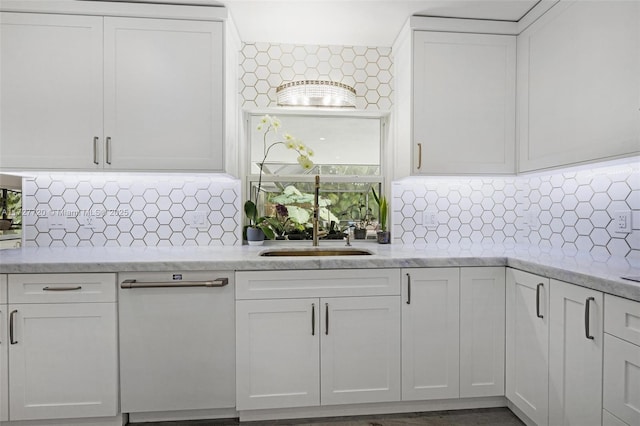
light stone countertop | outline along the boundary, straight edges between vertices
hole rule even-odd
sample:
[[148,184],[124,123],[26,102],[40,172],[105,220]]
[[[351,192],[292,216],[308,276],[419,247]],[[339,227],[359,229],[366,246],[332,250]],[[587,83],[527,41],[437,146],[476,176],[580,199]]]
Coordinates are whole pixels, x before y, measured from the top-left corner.
[[[616,257],[594,257],[588,254],[552,249],[546,249],[517,245],[474,245],[466,246],[450,245],[444,246],[434,245],[418,246],[396,245],[380,245],[373,243],[355,243],[353,247],[366,249],[374,253],[368,256],[316,257],[260,257],[258,253],[271,249],[311,247],[310,241],[259,246],[161,247],[83,247],[19,248],[0,251],[0,273],[69,273],[92,272],[171,271],[222,270],[347,269],[437,267],[507,266],[551,278],[572,283],[630,299],[640,301],[640,283],[619,278],[624,275],[640,276],[640,262]],[[321,248],[345,247],[343,242],[329,242],[321,241]]]

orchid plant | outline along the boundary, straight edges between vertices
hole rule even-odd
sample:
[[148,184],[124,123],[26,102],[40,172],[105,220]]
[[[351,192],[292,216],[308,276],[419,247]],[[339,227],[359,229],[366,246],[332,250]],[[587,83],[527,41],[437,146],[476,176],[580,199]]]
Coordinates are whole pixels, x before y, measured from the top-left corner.
[[[309,170],[315,165],[310,158],[314,155],[313,150],[305,145],[298,139],[286,132],[281,132],[281,123],[278,118],[267,114],[262,117],[256,130],[263,132],[263,159],[258,165],[260,169],[258,184],[254,199],[247,200],[244,205],[244,210],[249,220],[249,227],[260,228],[268,239],[273,239],[275,235],[271,228],[267,217],[258,217],[258,211],[257,206],[260,193],[265,162],[271,150],[278,145],[282,145],[288,149],[296,151],[298,155],[297,161],[304,170]],[[271,142],[268,140],[276,135],[276,140]]]

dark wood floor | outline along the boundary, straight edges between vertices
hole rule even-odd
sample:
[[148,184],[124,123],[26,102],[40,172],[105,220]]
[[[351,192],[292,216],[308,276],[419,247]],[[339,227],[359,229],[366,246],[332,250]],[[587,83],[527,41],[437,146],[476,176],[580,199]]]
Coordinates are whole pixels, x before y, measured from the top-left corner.
[[[435,426],[466,426],[475,425],[498,426],[519,426],[524,424],[507,408],[482,409],[445,411],[368,416],[340,417],[313,419],[282,420],[270,421],[243,422],[242,425],[279,426],[303,426],[307,425],[314,426],[403,426],[412,425]],[[234,426],[240,424],[237,419],[227,419],[225,420],[206,420],[171,422],[139,423],[137,425],[152,426]]]

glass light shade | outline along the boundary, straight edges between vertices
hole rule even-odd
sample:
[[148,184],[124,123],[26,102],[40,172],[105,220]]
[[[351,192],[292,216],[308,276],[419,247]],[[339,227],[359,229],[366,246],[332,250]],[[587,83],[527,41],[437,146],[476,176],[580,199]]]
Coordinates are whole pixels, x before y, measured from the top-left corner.
[[345,84],[331,81],[315,80],[303,80],[286,83],[276,88],[277,104],[281,106],[305,106],[328,107],[355,107],[356,95],[354,88]]

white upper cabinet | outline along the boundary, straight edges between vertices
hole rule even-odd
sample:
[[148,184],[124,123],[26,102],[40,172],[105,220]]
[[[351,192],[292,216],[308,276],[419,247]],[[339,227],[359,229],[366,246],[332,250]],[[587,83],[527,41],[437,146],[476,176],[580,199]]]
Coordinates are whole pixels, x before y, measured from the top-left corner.
[[223,96],[222,92],[223,68],[222,23],[208,22],[128,18],[105,18],[105,167],[120,170],[152,169],[161,170],[223,170]]
[[518,36],[518,106],[519,172],[627,155],[640,151],[640,1],[610,1],[586,2],[578,1],[559,3]]
[[224,171],[223,23],[219,21],[183,20],[24,13],[1,13],[1,84],[2,106],[0,118],[2,156],[0,167],[16,169],[64,169],[87,170],[99,169],[161,171]]
[[94,162],[94,148],[94,137],[103,137],[103,83],[102,70],[103,18],[94,16],[0,13],[0,96],[2,103],[0,110],[0,167],[17,168],[50,168],[63,169],[78,168],[89,169],[98,167]]
[[515,173],[515,74],[516,36],[479,34],[443,33],[416,30],[413,34],[413,109],[412,113],[413,145],[413,174]]

